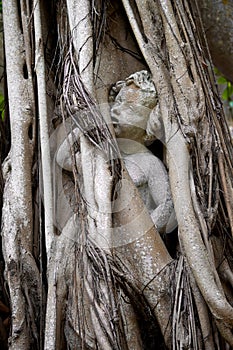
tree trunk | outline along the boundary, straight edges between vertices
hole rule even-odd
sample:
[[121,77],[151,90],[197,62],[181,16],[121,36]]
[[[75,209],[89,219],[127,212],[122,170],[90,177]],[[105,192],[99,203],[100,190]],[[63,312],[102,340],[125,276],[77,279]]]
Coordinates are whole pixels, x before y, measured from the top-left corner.
[[[3,164],[4,185],[2,217],[2,246],[11,316],[8,344],[9,349],[25,350],[92,349],[228,349],[233,346],[232,271],[233,196],[232,181],[232,144],[214,81],[214,76],[208,51],[201,47],[206,44],[198,6],[191,1],[148,0],[122,1],[59,1],[55,4],[11,0],[3,4],[4,28],[11,135],[11,149]],[[168,169],[169,180],[178,226],[171,234],[160,234],[127,169],[126,158],[114,131],[109,106],[112,91],[118,94],[122,86],[133,86],[133,73],[142,71],[138,85],[130,93],[130,108],[137,106],[141,95],[133,95],[145,90],[144,76],[150,73],[152,77],[151,86],[156,95],[151,112],[147,140],[157,139],[163,154],[159,156]]]
[[198,1],[199,6],[208,43],[212,59],[215,66],[231,81],[233,81],[232,57],[233,53],[233,15],[232,11],[233,1],[217,1],[213,4],[211,1],[205,0],[207,1]]
[[5,41],[11,44],[5,45],[10,118],[11,128],[11,149],[7,159],[5,160],[4,169],[5,184],[3,200],[2,229],[2,242],[5,267],[5,274],[9,290],[11,314],[11,333],[9,339],[9,347],[13,349],[28,349],[32,346],[39,347],[41,302],[42,304],[42,290],[41,279],[34,253],[33,245],[35,244],[33,233],[33,211],[32,188],[32,164],[34,147],[36,142],[34,133],[35,123],[35,106],[31,67],[28,62],[29,54],[28,50],[29,38],[22,35],[25,23],[26,8],[22,7],[22,22],[20,23],[16,0],[4,5],[4,27]]

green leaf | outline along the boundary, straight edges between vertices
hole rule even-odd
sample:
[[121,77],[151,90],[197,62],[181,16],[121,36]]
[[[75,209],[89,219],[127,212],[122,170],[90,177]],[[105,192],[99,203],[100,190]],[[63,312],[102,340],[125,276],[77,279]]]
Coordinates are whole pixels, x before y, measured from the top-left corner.
[[228,101],[228,95],[229,97],[228,93],[228,89],[227,88],[225,89],[224,90],[222,94],[222,99],[226,101],[227,99]]
[[226,84],[227,82],[226,78],[222,76],[221,76],[217,79],[217,83],[220,84]]
[[229,100],[231,96],[233,93],[233,87],[231,84],[227,86],[224,90],[222,94],[223,101],[224,100]]
[[225,88],[222,94],[222,99],[224,100],[228,100],[228,90],[229,89]]
[[214,73],[218,76],[222,75],[221,74],[221,73],[216,66],[215,68],[214,66]]
[[1,109],[1,105],[4,103],[4,97],[1,93],[0,96],[0,107]]
[[229,81],[228,85],[227,89],[228,87],[229,100],[231,96],[232,96],[233,92],[233,86]]
[[232,109],[233,107],[233,101],[229,101],[229,105]]
[[4,120],[5,105],[5,102],[4,97],[0,92],[0,115],[2,120]]

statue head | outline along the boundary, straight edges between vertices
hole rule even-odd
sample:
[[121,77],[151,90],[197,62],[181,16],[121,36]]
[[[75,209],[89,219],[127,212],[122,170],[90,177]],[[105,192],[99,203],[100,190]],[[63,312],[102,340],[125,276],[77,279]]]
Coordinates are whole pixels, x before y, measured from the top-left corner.
[[109,101],[112,102],[111,109],[111,116],[114,124],[117,137],[129,138],[133,138],[143,143],[147,136],[147,128],[149,117],[153,108],[157,105],[157,95],[155,87],[149,72],[145,70],[130,75],[125,81],[119,81],[112,87],[110,92]]

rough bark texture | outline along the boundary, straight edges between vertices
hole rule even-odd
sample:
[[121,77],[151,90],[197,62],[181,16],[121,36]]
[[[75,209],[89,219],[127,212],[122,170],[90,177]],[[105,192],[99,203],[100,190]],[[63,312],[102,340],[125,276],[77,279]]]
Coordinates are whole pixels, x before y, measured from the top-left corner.
[[[233,202],[232,179],[232,145],[215,86],[212,70],[205,69],[210,58],[201,45],[205,44],[198,8],[193,1],[146,0],[98,1],[58,1],[55,6],[48,4],[45,12],[41,1],[33,2],[11,0],[4,4],[4,19],[7,74],[11,129],[11,150],[3,166],[5,181],[2,216],[2,240],[6,280],[9,290],[11,314],[11,327],[9,335],[9,349],[25,350],[94,349],[166,349],[196,349],[226,350],[233,346],[232,330],[233,326],[232,224]],[[151,115],[149,132],[152,138],[159,135],[164,149],[162,158],[168,168],[171,188],[178,224],[178,239],[165,236],[163,241],[153,224],[150,216],[125,168],[115,136],[108,107],[109,91],[113,84],[142,69],[150,70],[157,93],[155,107]],[[66,140],[70,154],[69,168],[63,166],[59,151]],[[45,13],[56,13],[50,29]],[[39,170],[40,154],[34,151],[37,143],[41,150],[42,176]],[[167,241],[170,238],[175,246],[170,255]],[[50,132],[51,154],[44,143],[48,144],[48,132]],[[53,173],[53,199],[49,177]],[[55,215],[54,230],[52,226],[53,206]],[[138,104],[131,98],[131,108]],[[45,317],[43,305],[45,300],[47,305]],[[63,213],[64,205],[70,209]],[[44,199],[44,206],[39,191]]]
[[[5,40],[12,45],[6,45],[6,59],[9,103],[11,128],[11,149],[7,160],[5,160],[4,171],[5,181],[2,230],[3,250],[6,280],[8,284],[10,295],[11,321],[11,331],[9,342],[9,349],[28,349],[32,347],[39,348],[39,333],[42,286],[38,268],[33,253],[34,238],[33,234],[32,183],[32,161],[35,141],[32,130],[34,126],[34,106],[32,78],[26,57],[27,51],[27,44],[20,25],[16,1],[10,1],[4,8],[4,28]],[[26,8],[22,7],[22,14]]]
[[226,1],[222,1],[218,0],[213,3],[213,1],[203,0],[205,1],[197,1],[199,5],[200,10],[200,14],[202,18],[207,39],[212,59],[215,66],[231,81],[233,81],[233,70],[232,66],[233,48],[233,0]]

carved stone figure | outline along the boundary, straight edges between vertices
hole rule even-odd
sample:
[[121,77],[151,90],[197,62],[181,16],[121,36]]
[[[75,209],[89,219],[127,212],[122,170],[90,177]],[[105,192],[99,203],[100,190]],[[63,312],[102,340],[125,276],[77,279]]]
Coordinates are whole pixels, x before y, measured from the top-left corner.
[[[110,92],[110,102],[113,102],[111,106],[110,111],[123,161],[129,174],[137,188],[151,216],[153,222],[160,233],[170,233],[177,225],[175,214],[172,201],[169,183],[168,174],[164,165],[160,159],[155,156],[147,149],[145,145],[154,140],[158,135],[162,135],[162,128],[157,116],[156,127],[155,124],[155,115],[151,110],[156,107],[157,101],[156,90],[150,75],[147,71],[144,70],[130,75],[126,80],[117,82],[112,88]],[[66,170],[72,171],[72,165],[71,146],[80,134],[79,128],[75,128],[68,136],[61,145],[58,150],[56,158],[59,165]],[[80,153],[76,151],[76,165],[81,167],[80,158]]]
[[[113,121],[118,142],[124,162],[130,176],[137,187],[155,225],[160,233],[170,233],[177,225],[171,195],[168,176],[166,169],[161,160],[155,156],[145,147],[145,143],[156,138],[151,133],[151,128],[152,120],[155,116],[152,110],[156,106],[157,102],[156,90],[150,75],[147,71],[144,70],[131,75],[124,81],[117,82],[110,92],[110,102],[114,101],[111,107],[111,116]],[[161,130],[155,130],[154,134],[158,135],[162,135]]]
[[[124,81],[116,83],[110,91],[110,111],[121,155],[127,171],[138,191],[153,222],[147,220],[148,215],[133,215],[139,220],[138,225],[131,221],[132,212],[124,211],[124,206],[119,211],[124,217],[124,224],[118,222],[116,216],[119,208],[112,203],[112,210],[114,215],[113,226],[111,233],[110,245],[105,245],[108,230],[102,234],[104,238],[91,236],[97,246],[106,248],[111,247],[116,247],[119,256],[128,256],[129,261],[129,265],[135,263],[129,257],[139,255],[138,265],[140,271],[138,278],[143,288],[157,272],[153,264],[149,274],[147,270],[148,265],[147,254],[144,250],[144,240],[148,238],[147,234],[154,224],[160,234],[169,233],[177,226],[169,184],[168,174],[163,163],[147,149],[145,145],[154,140],[156,135],[161,134],[162,129],[158,119],[155,123],[155,114],[151,112],[157,105],[156,91],[148,71],[140,71],[132,75]],[[75,128],[70,132],[72,125],[67,126],[68,135],[59,147],[56,156],[56,160],[60,167],[71,172],[74,161],[79,169],[83,166],[82,157],[78,146],[81,133],[79,129]],[[66,246],[70,252],[75,246],[73,242],[78,241],[79,231],[79,220],[76,214],[70,211],[62,229],[62,233],[58,240],[57,245],[62,247]],[[85,337],[85,341],[89,347],[95,349],[94,335],[99,326],[91,306],[85,312],[85,319],[88,325]],[[126,334],[133,335],[138,335],[134,312],[130,305],[124,302],[124,297],[121,301],[121,308],[124,315]],[[92,276],[88,266],[85,272],[86,284],[84,290],[80,293],[80,287],[77,283],[78,300],[85,298],[92,300],[92,293],[88,283]],[[68,285],[66,281],[67,271],[59,271],[62,281],[59,291],[58,307],[62,308],[62,301],[68,290]],[[150,293],[146,294],[150,305],[153,309],[158,301],[153,297],[156,293],[154,287],[150,284]],[[140,337],[135,337],[133,343],[134,349],[142,349]],[[68,308],[67,317],[75,319],[76,309]],[[58,267],[64,253],[58,249],[56,256]],[[105,282],[101,280],[98,290],[106,290]],[[70,337],[72,327],[66,326],[67,337]],[[158,238],[154,237],[155,231],[149,239],[155,240],[154,245],[158,244]],[[122,186],[119,194],[119,202],[123,204],[122,197]],[[65,265],[73,267],[77,262],[73,261]],[[104,347],[108,348],[106,338],[102,337],[106,341]],[[70,195],[75,191],[70,187]],[[126,339],[132,345],[132,339]],[[99,205],[102,200],[98,200],[98,209]],[[79,339],[79,330],[77,329],[77,334]],[[99,156],[97,151],[94,156]],[[140,253],[136,250],[140,247]],[[126,188],[127,197],[129,192]],[[147,263],[145,268],[144,259]],[[100,186],[102,192],[104,187]],[[99,181],[94,178],[94,182]],[[131,185],[126,182],[126,186]],[[140,223],[143,230],[141,232]]]

